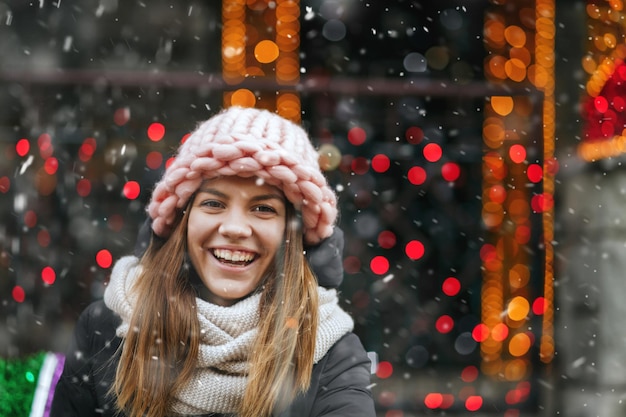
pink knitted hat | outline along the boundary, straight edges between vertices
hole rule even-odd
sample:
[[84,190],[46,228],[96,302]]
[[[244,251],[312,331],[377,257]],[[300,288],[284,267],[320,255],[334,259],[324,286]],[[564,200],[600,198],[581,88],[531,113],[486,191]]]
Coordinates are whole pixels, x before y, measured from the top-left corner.
[[202,123],[198,127],[179,148],[177,155],[155,187],[148,208],[153,230],[160,237],[168,237],[178,211],[183,209],[192,195],[200,186],[203,180],[221,176],[259,177],[269,184],[280,187],[288,200],[302,213],[304,238],[307,243],[314,244],[331,235],[337,215],[337,200],[320,169],[317,153],[304,130],[295,124],[270,111],[251,108],[231,107]]

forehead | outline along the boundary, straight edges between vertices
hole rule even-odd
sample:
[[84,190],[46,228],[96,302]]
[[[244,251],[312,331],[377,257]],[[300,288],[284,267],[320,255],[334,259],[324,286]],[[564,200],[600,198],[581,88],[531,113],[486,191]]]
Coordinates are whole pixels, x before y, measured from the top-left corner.
[[285,198],[281,189],[273,185],[268,184],[261,178],[254,176],[250,177],[232,176],[221,176],[215,178],[204,180],[199,188],[199,192],[208,192],[212,190],[217,190],[228,195],[275,195]]

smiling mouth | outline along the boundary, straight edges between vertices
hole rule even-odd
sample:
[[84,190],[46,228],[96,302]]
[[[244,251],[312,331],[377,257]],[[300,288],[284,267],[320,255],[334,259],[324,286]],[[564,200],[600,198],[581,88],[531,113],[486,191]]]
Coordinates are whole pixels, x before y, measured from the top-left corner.
[[233,266],[246,266],[252,263],[256,259],[256,254],[252,252],[241,251],[237,250],[218,249],[214,249],[212,253],[219,262]]

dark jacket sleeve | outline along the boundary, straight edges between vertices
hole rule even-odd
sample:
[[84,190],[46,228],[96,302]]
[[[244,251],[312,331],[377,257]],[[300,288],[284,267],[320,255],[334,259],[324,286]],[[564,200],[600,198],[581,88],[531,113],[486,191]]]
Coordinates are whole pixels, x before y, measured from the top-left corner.
[[115,368],[112,358],[118,344],[114,333],[118,318],[100,301],[89,305],[81,314],[75,326],[73,338],[65,354],[66,358],[63,372],[56,387],[49,417],[79,417],[106,416],[112,414],[111,403],[106,394],[110,386],[111,375]]
[[332,348],[327,355],[323,370],[320,376],[318,392],[310,414],[313,417],[329,417],[333,416],[350,417],[375,417],[374,405],[370,388],[371,380],[371,363],[360,341],[356,335],[349,333]]
[[375,417],[375,408],[370,388],[371,380],[371,363],[358,337],[354,333],[349,333],[339,340],[321,361],[315,366],[321,366],[321,372],[314,372],[312,386],[316,387],[316,391],[306,415],[313,417]]

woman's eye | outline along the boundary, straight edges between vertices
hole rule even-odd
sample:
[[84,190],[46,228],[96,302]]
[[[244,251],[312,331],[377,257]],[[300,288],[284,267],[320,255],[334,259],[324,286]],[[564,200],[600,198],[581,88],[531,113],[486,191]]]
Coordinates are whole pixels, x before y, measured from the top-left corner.
[[220,202],[216,200],[206,200],[201,203],[201,205],[204,207],[215,208],[221,208],[225,206]]
[[258,205],[260,206],[255,206],[252,211],[267,213],[276,213],[277,211],[272,206],[264,205]]

